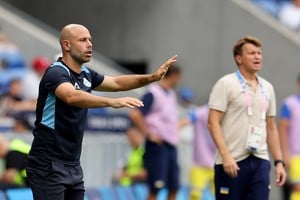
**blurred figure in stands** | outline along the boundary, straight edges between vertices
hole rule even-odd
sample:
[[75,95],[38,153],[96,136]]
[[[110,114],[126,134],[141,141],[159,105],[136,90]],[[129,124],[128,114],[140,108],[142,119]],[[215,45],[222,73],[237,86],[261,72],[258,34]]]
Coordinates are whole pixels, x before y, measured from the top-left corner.
[[[24,134],[31,133],[32,128],[33,126],[30,122],[29,118],[30,114],[30,112],[18,112],[13,115],[13,117],[15,121],[13,126],[10,132],[18,134]],[[31,114],[33,114],[32,112]]]
[[279,21],[288,27],[298,32],[300,31],[300,0],[293,0],[292,3],[285,5],[281,10],[279,14]]
[[26,185],[26,177],[25,168],[27,164],[27,157],[30,149],[30,145],[19,139],[14,139],[10,140],[3,136],[3,134],[0,134],[0,158],[4,160],[5,164],[4,170],[2,172],[0,178],[0,189],[5,189],[19,187],[25,187]]
[[[187,87],[186,87],[179,89],[179,101],[178,110],[179,120],[185,119],[189,114],[195,110],[197,106],[193,103],[194,97],[194,91],[191,89]],[[188,124],[186,125],[180,129],[180,137],[181,141],[185,141],[189,142],[192,141],[193,137],[193,128],[191,124]]]
[[0,30],[0,68],[3,69],[21,68],[25,67],[25,62],[19,50],[16,45],[13,44],[8,38],[4,32]]
[[300,199],[300,149],[299,142],[300,136],[299,132],[300,126],[300,73],[297,78],[297,82],[298,92],[295,94],[291,95],[285,99],[281,107],[279,130],[281,138],[283,153],[289,174],[289,180],[292,186],[291,190],[291,195],[290,200],[296,200]]
[[51,62],[48,58],[40,56],[38,56],[33,60],[32,65],[32,69],[27,70],[27,71],[22,79],[22,95],[25,100],[36,100],[38,96],[38,93],[39,83],[41,79],[41,78],[45,72],[46,69],[50,66]]
[[22,91],[21,80],[19,79],[14,79],[9,82],[8,89],[7,93],[3,94],[0,98],[0,116],[8,117],[13,115],[14,113],[24,111],[34,111],[35,109],[36,101],[27,101],[22,99],[22,94],[21,96]]
[[143,144],[144,142],[144,137],[136,128],[132,127],[127,130],[127,137],[131,147],[131,151],[130,152],[126,163],[122,170],[113,177],[114,181],[118,183],[123,186],[129,186],[136,183],[140,183],[145,182],[146,178],[146,172],[144,168],[143,162],[144,148]]
[[279,7],[278,1],[281,1],[279,0],[251,0],[252,2],[256,4],[260,7],[265,11],[272,15],[272,16],[276,16],[278,15]]

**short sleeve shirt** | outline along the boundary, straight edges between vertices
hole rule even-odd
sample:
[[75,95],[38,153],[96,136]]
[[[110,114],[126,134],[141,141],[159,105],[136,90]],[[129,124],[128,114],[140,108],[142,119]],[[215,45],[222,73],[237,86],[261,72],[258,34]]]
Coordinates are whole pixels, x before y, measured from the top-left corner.
[[[248,116],[247,107],[244,91],[235,73],[232,73],[223,77],[217,81],[212,90],[210,95],[209,104],[210,109],[212,109],[224,112],[224,116],[221,123],[222,130],[226,144],[231,154],[236,161],[240,161],[249,156],[249,152],[246,149],[246,142],[248,134],[248,129],[251,124],[257,126],[259,126],[266,131],[266,122],[261,117],[264,99],[267,95],[268,104],[266,113],[266,117],[272,117],[276,115],[276,106],[275,95],[273,87],[270,83],[261,77],[257,77],[259,82],[265,91],[265,96],[258,85],[255,90],[245,79],[246,84],[247,84],[250,97],[252,104],[252,108],[253,116]],[[266,140],[266,135],[258,150],[254,155],[263,159],[269,159]],[[219,152],[217,152],[216,159],[216,164],[221,164],[222,162]]]
[[35,128],[33,132],[34,138],[30,155],[38,157],[40,156],[71,162],[79,162],[80,158],[83,134],[87,115],[87,109],[69,105],[64,102],[55,96],[55,91],[58,86],[63,83],[69,83],[73,85],[76,90],[81,90],[90,93],[92,89],[98,86],[104,80],[104,76],[99,74],[85,66],[82,66],[81,72],[77,73],[73,71],[64,63],[60,60],[56,61],[46,71],[40,83],[36,114]]

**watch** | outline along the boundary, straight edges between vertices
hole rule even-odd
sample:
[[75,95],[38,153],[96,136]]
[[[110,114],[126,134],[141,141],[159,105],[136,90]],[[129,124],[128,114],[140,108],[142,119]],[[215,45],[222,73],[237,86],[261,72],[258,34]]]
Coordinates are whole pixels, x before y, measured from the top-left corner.
[[285,162],[282,160],[276,160],[274,161],[274,165],[276,168],[277,164],[281,163],[283,166],[284,168],[285,166]]

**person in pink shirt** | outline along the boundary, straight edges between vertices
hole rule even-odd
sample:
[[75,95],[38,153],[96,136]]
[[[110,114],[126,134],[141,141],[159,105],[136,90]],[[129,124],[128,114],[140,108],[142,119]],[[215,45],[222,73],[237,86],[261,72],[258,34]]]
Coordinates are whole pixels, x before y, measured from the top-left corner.
[[300,137],[299,133],[300,127],[300,74],[298,74],[297,81],[298,93],[288,96],[284,101],[281,106],[280,118],[279,125],[279,129],[283,151],[284,160],[285,160],[288,172],[290,184],[291,184],[291,193],[290,200],[296,200],[300,199],[300,148],[299,141]]
[[181,75],[180,68],[174,65],[172,65],[169,69],[164,78],[158,83],[151,84],[142,99],[144,106],[138,109],[132,110],[130,114],[130,117],[134,124],[146,138],[145,144],[144,165],[147,172],[147,183],[149,187],[149,193],[148,200],[155,200],[159,191],[164,188],[168,189],[168,200],[175,200],[177,192],[179,188],[179,168],[177,158],[177,145],[179,141],[178,124],[177,101],[176,94],[173,88],[176,86],[180,79]]
[[180,122],[180,127],[188,124],[192,124],[194,129],[193,148],[193,165],[190,172],[190,185],[191,189],[190,194],[190,200],[198,200],[203,198],[203,193],[205,189],[209,186],[213,193],[214,186],[213,181],[214,175],[213,168],[214,164],[214,160],[216,149],[211,137],[209,131],[207,127],[208,119],[208,115],[209,109],[208,105],[203,105],[198,107],[190,113],[188,117]]

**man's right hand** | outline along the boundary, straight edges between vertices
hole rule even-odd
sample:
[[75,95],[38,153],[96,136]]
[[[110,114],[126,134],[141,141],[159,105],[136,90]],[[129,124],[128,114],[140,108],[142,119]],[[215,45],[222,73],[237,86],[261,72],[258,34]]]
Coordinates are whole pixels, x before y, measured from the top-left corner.
[[234,178],[238,176],[238,170],[240,169],[237,164],[235,160],[234,160],[230,154],[229,154],[222,156],[223,163],[223,167],[226,174],[231,177]]

